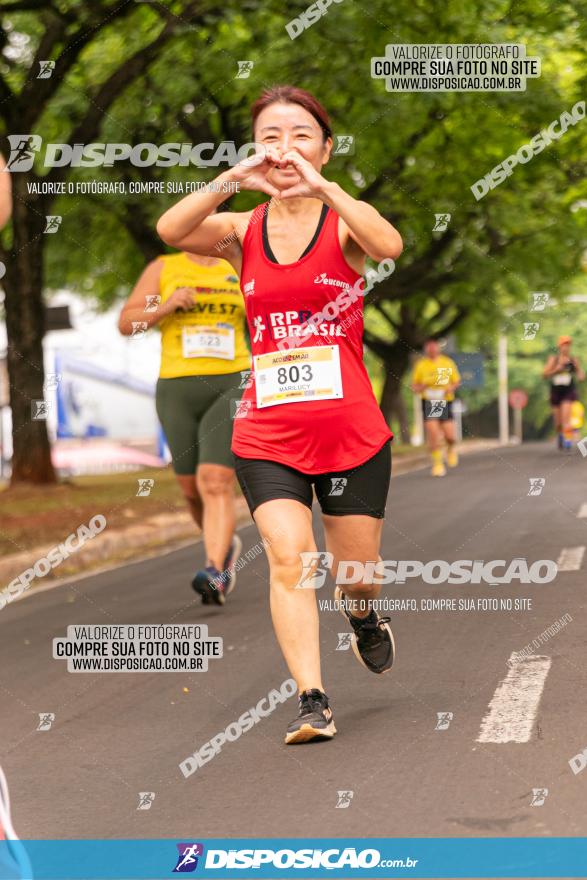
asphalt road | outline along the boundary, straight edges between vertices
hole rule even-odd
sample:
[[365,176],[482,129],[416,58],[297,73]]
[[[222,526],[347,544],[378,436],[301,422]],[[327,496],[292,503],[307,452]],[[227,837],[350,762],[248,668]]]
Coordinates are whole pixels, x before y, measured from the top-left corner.
[[[0,611],[1,762],[10,781],[15,827],[23,838],[171,838],[314,836],[586,836],[587,772],[573,773],[568,761],[587,746],[587,707],[585,701],[585,566],[579,549],[565,555],[577,569],[562,572],[549,584],[471,585],[424,584],[420,579],[383,587],[383,596],[398,598],[531,598],[531,610],[395,612],[392,616],[398,652],[397,666],[382,678],[366,673],[349,650],[337,650],[339,633],[348,627],[336,611],[322,611],[323,672],[339,732],[333,741],[294,747],[283,745],[284,728],[297,711],[292,697],[186,779],[177,765],[289,677],[272,632],[268,606],[267,562],[262,554],[240,571],[238,586],[224,609],[201,607],[188,583],[201,558],[201,544],[35,594]],[[576,452],[568,456],[544,444],[468,455],[444,480],[432,480],[424,470],[392,479],[382,553],[384,558],[406,560],[559,559],[563,550],[587,545],[586,519],[577,515],[587,499],[587,461]],[[168,623],[207,623],[211,634],[224,638],[224,656],[203,673],[71,674],[62,661],[52,659],[52,638],[65,635],[67,624]],[[535,651],[543,660],[510,665],[506,661],[566,614],[572,619]],[[253,524],[241,531],[245,551],[259,540]],[[49,731],[37,730],[40,712],[56,715]],[[540,495],[528,495],[530,477],[546,479]],[[149,809],[138,809],[139,791],[156,793]],[[542,805],[531,805],[533,789],[549,789]],[[453,713],[448,728],[437,729],[438,713]],[[336,807],[340,792],[354,792],[347,807]],[[318,593],[320,599],[332,597],[331,585]],[[501,741],[513,732],[526,741]]]

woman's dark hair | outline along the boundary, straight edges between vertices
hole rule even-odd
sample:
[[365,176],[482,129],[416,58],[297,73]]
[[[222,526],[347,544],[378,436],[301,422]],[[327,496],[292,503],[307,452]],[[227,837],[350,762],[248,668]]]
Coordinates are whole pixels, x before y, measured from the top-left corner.
[[252,123],[254,128],[258,117],[262,110],[274,103],[283,103],[298,104],[313,116],[322,129],[324,142],[333,135],[329,116],[325,109],[313,95],[304,89],[287,85],[281,85],[266,89],[254,103],[251,108]]

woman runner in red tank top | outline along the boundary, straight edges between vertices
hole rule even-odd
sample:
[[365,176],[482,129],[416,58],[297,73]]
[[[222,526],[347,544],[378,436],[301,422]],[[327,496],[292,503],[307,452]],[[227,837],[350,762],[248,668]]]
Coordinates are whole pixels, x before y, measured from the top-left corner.
[[[242,253],[241,288],[244,292],[254,357],[277,353],[275,379],[286,379],[276,386],[266,367],[244,393],[240,410],[246,417],[235,419],[232,449],[237,456],[277,461],[308,474],[320,474],[358,467],[378,452],[391,435],[375,399],[363,359],[363,299],[355,290],[355,301],[343,311],[336,304],[336,298],[343,294],[350,300],[350,293],[361,277],[345,260],[339,241],[337,214],[326,206],[323,223],[315,243],[305,256],[287,265],[272,262],[267,256],[263,243],[263,227],[267,217],[268,203],[255,210],[244,237]],[[324,314],[323,320],[309,323],[309,317]],[[315,361],[305,351],[310,348],[321,360]],[[271,366],[268,356],[260,362]]]
[[[267,90],[253,105],[253,134],[259,147],[255,156],[220,174],[210,190],[188,196],[163,215],[157,228],[164,241],[177,248],[226,258],[239,271],[251,338],[254,367],[249,384],[235,413],[233,439],[237,476],[266,546],[270,569],[270,594],[273,623],[282,652],[299,689],[299,715],[287,726],[286,743],[333,737],[336,731],[321,675],[315,589],[323,585],[327,567],[335,577],[354,563],[355,582],[335,590],[336,605],[352,628],[351,644],[358,661],[371,672],[382,674],[391,667],[396,652],[388,618],[381,618],[372,604],[381,590],[371,573],[379,558],[380,538],[391,469],[390,432],[376,402],[363,361],[363,277],[366,256],[391,265],[403,248],[399,234],[374,208],[353,198],[320,174],[331,153],[332,133],[327,113],[313,96],[301,89],[283,86]],[[262,192],[273,198],[246,213],[212,212],[236,188]],[[321,505],[327,552],[318,554],[312,528],[313,490]]]

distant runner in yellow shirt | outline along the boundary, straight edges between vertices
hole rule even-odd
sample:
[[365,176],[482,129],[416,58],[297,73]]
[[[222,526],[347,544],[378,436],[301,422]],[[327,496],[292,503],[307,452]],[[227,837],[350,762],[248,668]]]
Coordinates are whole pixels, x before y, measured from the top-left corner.
[[424,356],[415,365],[412,378],[412,390],[421,396],[426,437],[432,460],[432,476],[442,477],[446,474],[443,458],[442,441],[446,442],[447,451],[446,462],[449,467],[457,467],[458,457],[452,408],[454,393],[462,380],[454,360],[441,353],[439,343],[434,339],[428,339],[424,346]]
[[236,580],[234,566],[242,546],[235,529],[234,487],[235,483],[234,461],[231,446],[234,411],[242,395],[250,368],[250,356],[245,334],[245,310],[238,279],[232,266],[224,260],[187,253],[160,256],[146,267],[121,312],[118,329],[125,335],[132,335],[137,325],[142,330],[158,324],[161,334],[161,369],[156,391],[156,407],[171,453],[174,471],[193,518],[202,531],[207,557],[206,567],[196,573],[191,584],[205,604],[214,603],[223,605]]

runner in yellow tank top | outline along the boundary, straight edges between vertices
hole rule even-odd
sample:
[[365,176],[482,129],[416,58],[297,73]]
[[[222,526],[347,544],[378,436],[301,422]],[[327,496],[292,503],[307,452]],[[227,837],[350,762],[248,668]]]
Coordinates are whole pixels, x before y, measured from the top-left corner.
[[447,463],[449,467],[456,467],[458,463],[458,454],[456,448],[456,435],[452,409],[456,390],[461,382],[461,378],[456,363],[446,355],[441,354],[439,343],[434,339],[428,339],[424,346],[424,356],[415,365],[412,377],[412,390],[421,397],[426,437],[432,460],[432,476],[440,477],[446,474],[443,458],[442,441],[445,441],[447,449]]
[[222,260],[214,261],[212,266],[204,264],[205,257],[198,257],[198,264],[186,252],[158,258],[162,265],[159,281],[159,289],[163,308],[175,291],[186,288],[195,291],[194,303],[188,311],[174,312],[165,316],[159,324],[162,336],[161,378],[197,375],[216,375],[248,370],[250,366],[250,355],[245,336],[245,312],[238,279],[231,265]]
[[124,335],[135,335],[157,324],[161,334],[161,367],[156,393],[156,408],[171,452],[174,471],[195,522],[202,529],[207,558],[206,567],[196,573],[191,584],[205,603],[223,604],[236,579],[234,565],[240,553],[241,543],[235,532],[234,485],[234,459],[231,451],[232,419],[248,378],[250,359],[245,332],[245,311],[237,277],[231,265],[224,260],[184,253],[160,256],[148,265],[139,279],[120,315],[119,328]]

